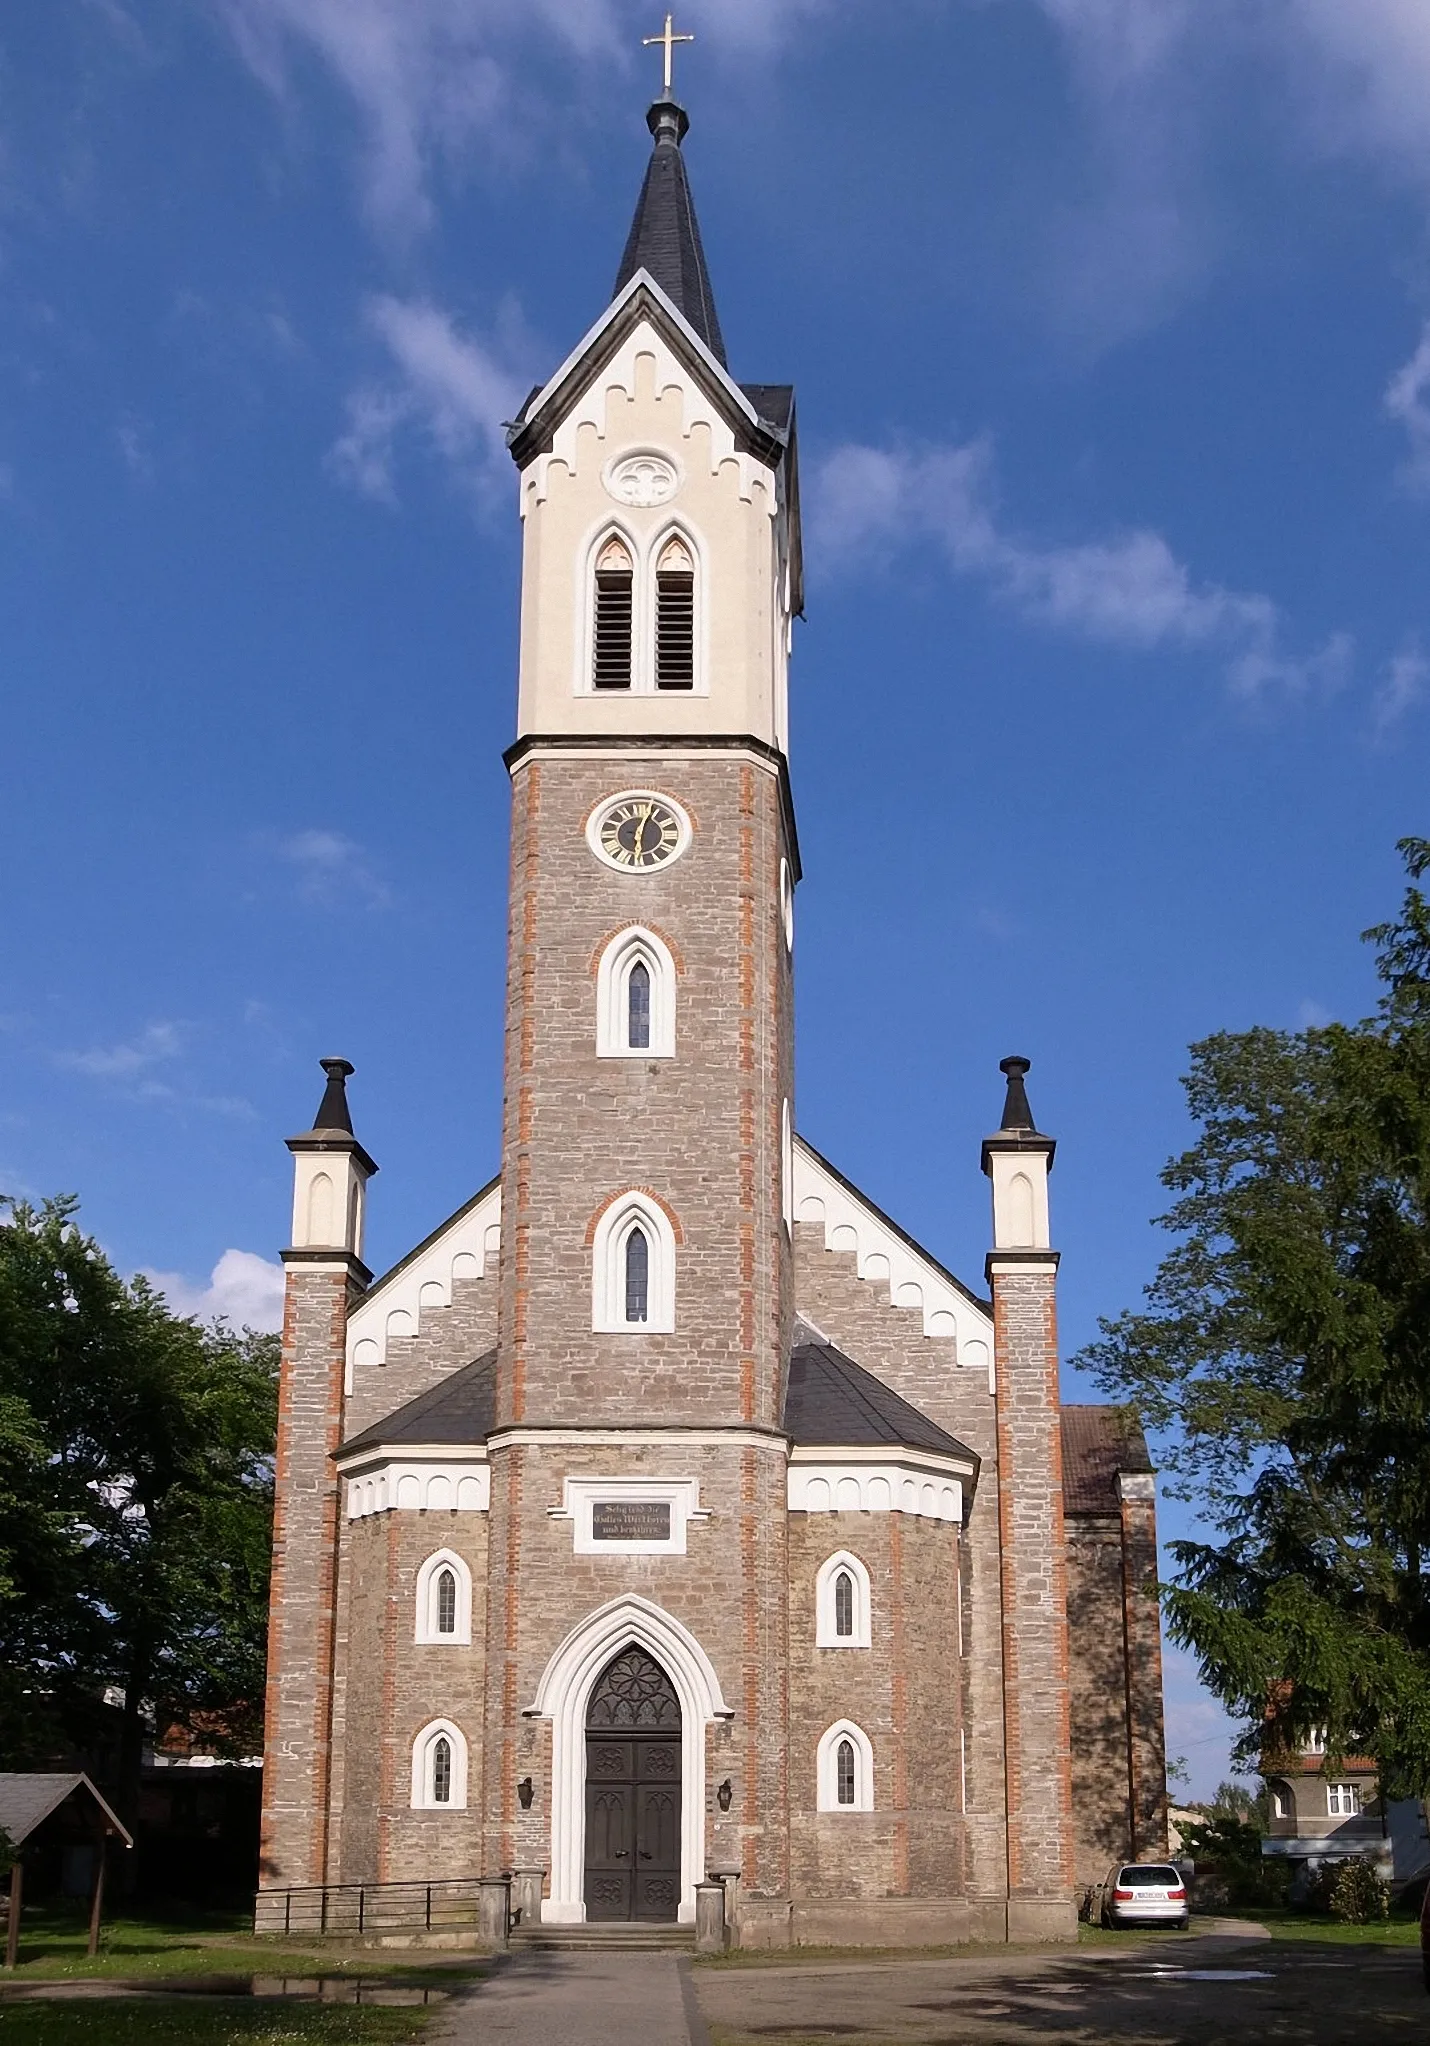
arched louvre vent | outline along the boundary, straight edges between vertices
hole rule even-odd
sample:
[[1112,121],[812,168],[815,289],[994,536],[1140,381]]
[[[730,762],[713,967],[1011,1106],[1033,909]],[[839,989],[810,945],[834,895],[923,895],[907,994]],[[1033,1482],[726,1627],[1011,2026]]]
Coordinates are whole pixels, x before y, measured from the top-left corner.
[[656,684],[660,690],[692,689],[694,685],[694,561],[684,542],[674,539],[663,549],[656,570]]
[[631,688],[633,596],[633,567],[630,555],[622,543],[612,539],[601,552],[596,566],[593,644],[593,685],[598,689],[627,689]]
[[680,1706],[669,1677],[651,1657],[635,1646],[619,1652],[598,1679],[588,1706],[587,1728],[596,1731],[679,1731],[681,1724]]

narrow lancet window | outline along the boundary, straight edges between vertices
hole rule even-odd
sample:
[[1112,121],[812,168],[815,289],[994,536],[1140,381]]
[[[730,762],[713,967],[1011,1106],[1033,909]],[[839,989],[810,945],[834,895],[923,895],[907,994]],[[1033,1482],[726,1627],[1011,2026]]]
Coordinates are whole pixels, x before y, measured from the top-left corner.
[[649,1246],[644,1232],[637,1226],[631,1230],[625,1245],[625,1321],[630,1324],[647,1322],[648,1316],[649,1274]]
[[688,690],[694,688],[694,561],[686,545],[678,539],[670,541],[659,557],[656,579],[656,680],[659,690]]
[[633,566],[630,554],[619,540],[609,541],[596,560],[593,631],[593,686],[598,689],[630,689],[632,672]]
[[855,1755],[852,1741],[843,1738],[838,1745],[836,1757],[837,1791],[837,1801],[840,1806],[852,1807],[855,1803]]
[[440,1736],[434,1741],[431,1752],[431,1781],[432,1803],[436,1805],[446,1805],[451,1801],[452,1769],[451,1744],[445,1736]]
[[438,1574],[436,1586],[436,1630],[439,1635],[453,1635],[456,1631],[457,1599],[457,1587],[455,1575],[451,1570],[445,1568]]
[[854,1589],[852,1579],[847,1571],[841,1571],[836,1578],[834,1589],[835,1629],[837,1636],[852,1637],[854,1632]]
[[651,979],[649,969],[643,961],[637,960],[631,967],[627,982],[627,996],[628,1046],[632,1049],[649,1049],[651,1040]]

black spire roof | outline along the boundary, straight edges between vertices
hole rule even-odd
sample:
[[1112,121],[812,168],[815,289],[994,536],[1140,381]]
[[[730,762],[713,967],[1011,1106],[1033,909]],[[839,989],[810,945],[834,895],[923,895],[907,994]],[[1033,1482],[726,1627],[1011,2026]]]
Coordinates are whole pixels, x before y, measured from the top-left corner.
[[341,1130],[350,1135],[354,1132],[346,1093],[346,1080],[354,1071],[352,1064],[345,1059],[325,1058],[319,1062],[326,1075],[326,1087],[314,1124],[316,1130]]
[[725,351],[680,145],[689,125],[688,116],[675,100],[663,97],[652,104],[646,117],[655,145],[649,162],[612,296],[616,298],[640,269],[646,270],[722,365],[726,366]]
[[1025,1079],[1031,1063],[1028,1059],[1018,1056],[1009,1056],[1000,1061],[1000,1069],[1006,1077],[1007,1084],[1004,1108],[1000,1125],[1001,1130],[1036,1133],[1036,1127],[1026,1094]]

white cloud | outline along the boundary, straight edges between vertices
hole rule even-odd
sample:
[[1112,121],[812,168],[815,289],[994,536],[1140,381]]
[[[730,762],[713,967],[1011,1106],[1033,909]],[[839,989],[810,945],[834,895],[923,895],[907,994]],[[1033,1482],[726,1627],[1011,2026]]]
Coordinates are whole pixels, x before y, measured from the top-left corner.
[[1398,651],[1387,664],[1373,707],[1373,724],[1376,737],[1385,737],[1425,694],[1430,678],[1430,662],[1418,641],[1410,640]]
[[347,427],[328,454],[331,471],[370,497],[394,502],[393,470],[398,438],[405,430],[421,434],[463,479],[485,496],[507,472],[504,425],[516,412],[533,379],[513,364],[517,358],[535,354],[516,308],[505,307],[493,337],[480,338],[460,332],[451,316],[429,302],[381,296],[369,303],[367,321],[386,348],[396,374],[395,382],[362,384],[349,398]]
[[179,1274],[147,1271],[142,1275],[165,1297],[174,1313],[207,1322],[222,1316],[236,1327],[250,1327],[263,1331],[276,1331],[282,1324],[284,1277],[282,1266],[247,1251],[231,1247],[223,1252],[206,1282],[190,1280]]
[[1416,352],[1392,377],[1384,396],[1385,411],[1405,430],[1409,443],[1409,451],[1403,474],[1413,488],[1430,490],[1430,322],[1426,323]]
[[295,871],[300,899],[315,907],[332,908],[356,900],[372,908],[383,908],[391,902],[391,891],[370,864],[360,844],[338,832],[321,829],[307,829],[273,842],[277,856]]
[[[365,134],[364,197],[370,219],[385,232],[409,232],[426,224],[432,214],[426,186],[434,163],[458,161],[481,142],[506,151],[537,125],[521,59],[528,48],[581,63],[587,93],[594,101],[612,73],[634,74],[644,61],[655,84],[654,56],[640,50],[636,23],[618,0],[210,0],[254,72],[277,97],[291,104],[299,61],[316,56],[338,82],[358,112]],[[714,50],[762,48],[776,38],[790,19],[829,4],[825,0],[703,0],[696,8],[696,28],[709,20]]]
[[1092,641],[1138,651],[1178,648],[1215,653],[1236,690],[1254,696],[1274,688],[1292,693],[1344,680],[1351,658],[1351,642],[1339,635],[1310,657],[1286,653],[1281,614],[1271,597],[1197,582],[1160,534],[1143,528],[1091,542],[1055,545],[1024,537],[999,521],[994,498],[989,442],[982,440],[913,452],[849,445],[836,449],[816,471],[811,496],[819,544],[833,561],[847,563],[857,554],[889,557],[899,547],[931,541],[942,549],[956,572],[978,579],[1027,620]]
[[176,1022],[162,1021],[148,1026],[132,1040],[83,1052],[61,1052],[56,1055],[58,1063],[65,1068],[83,1073],[93,1078],[124,1081],[135,1080],[155,1067],[181,1056],[184,1043],[184,1027]]

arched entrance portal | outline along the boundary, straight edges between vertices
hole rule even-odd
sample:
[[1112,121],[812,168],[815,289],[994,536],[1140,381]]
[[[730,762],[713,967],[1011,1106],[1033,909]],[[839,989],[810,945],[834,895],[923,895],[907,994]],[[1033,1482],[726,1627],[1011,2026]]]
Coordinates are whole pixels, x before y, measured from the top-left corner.
[[674,1685],[659,1664],[639,1646],[623,1648],[605,1667],[591,1691],[586,1717],[586,1804],[584,1900],[587,1920],[675,1921],[681,1897],[682,1716]]

